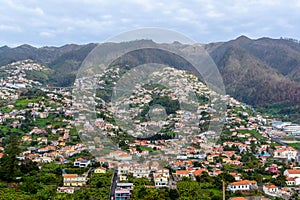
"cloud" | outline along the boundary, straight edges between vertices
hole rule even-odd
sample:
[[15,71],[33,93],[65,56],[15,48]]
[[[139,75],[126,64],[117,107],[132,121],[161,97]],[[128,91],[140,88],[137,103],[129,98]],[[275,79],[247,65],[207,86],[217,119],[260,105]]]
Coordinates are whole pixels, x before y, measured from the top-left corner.
[[118,0],[114,1],[102,0],[67,0],[63,1],[57,0],[48,1],[30,0],[25,1],[17,0],[8,0],[1,3],[0,12],[0,32],[2,41],[0,45],[7,45],[29,43],[35,45],[62,45],[68,43],[77,43],[100,42],[112,36],[124,31],[128,31],[135,28],[148,27],[157,27],[171,29],[181,32],[201,43],[227,40],[243,34],[256,38],[265,36],[272,37],[278,37],[283,36],[292,37],[299,39],[300,28],[297,26],[300,15],[299,11],[300,5],[297,0],[293,0],[288,3],[282,0],[249,1],[243,0],[222,1],[202,0],[181,1],[177,0],[173,1],[129,0]]
[[3,32],[1,31],[6,32],[17,32],[21,33],[22,31],[22,30],[19,26],[5,25],[0,25],[0,31]]

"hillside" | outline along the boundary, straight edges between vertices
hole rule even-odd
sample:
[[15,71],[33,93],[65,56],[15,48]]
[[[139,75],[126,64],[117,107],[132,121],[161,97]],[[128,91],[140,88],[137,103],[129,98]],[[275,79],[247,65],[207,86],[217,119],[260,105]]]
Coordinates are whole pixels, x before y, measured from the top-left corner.
[[289,115],[295,120],[299,118],[300,88],[299,76],[300,72],[300,43],[291,40],[263,38],[252,40],[244,36],[242,36],[234,40],[223,43],[214,43],[206,45],[207,49],[217,65],[223,78],[227,93],[242,101],[258,108],[263,107],[272,114],[285,115]]
[[76,72],[79,67],[81,63],[88,54],[97,44],[93,44],[79,45],[71,44],[65,45],[61,47],[46,47],[38,48],[25,44],[15,48],[11,48],[6,46],[0,47],[0,66],[9,64],[17,61],[29,59],[36,61],[54,70],[54,72],[49,78],[49,84],[57,86],[64,86],[71,85],[75,79]]
[[[205,49],[209,52],[211,56],[217,65],[223,78],[227,93],[241,101],[257,107],[266,107],[271,108],[276,113],[283,115],[287,114],[290,115],[299,110],[300,96],[300,45],[298,41],[287,39],[280,39],[262,38],[253,40],[245,36],[241,36],[236,39],[226,42],[212,43],[204,45]],[[29,45],[24,45],[14,48],[10,48],[6,46],[0,47],[0,65],[8,64],[14,61],[29,59],[35,60],[53,70],[53,73],[49,77],[48,84],[56,86],[65,86],[72,85],[79,67],[86,56],[97,44],[77,45],[72,44],[59,47],[48,47],[36,48]],[[125,64],[137,64],[141,62],[136,57],[135,52],[125,60],[120,59],[116,61]],[[170,60],[169,55],[164,53],[163,56],[158,56],[158,60]],[[178,43],[173,43],[176,47],[181,48],[186,47]],[[151,57],[142,59],[152,59],[157,55]],[[114,44],[107,44],[113,47]],[[282,109],[276,110],[278,108]]]

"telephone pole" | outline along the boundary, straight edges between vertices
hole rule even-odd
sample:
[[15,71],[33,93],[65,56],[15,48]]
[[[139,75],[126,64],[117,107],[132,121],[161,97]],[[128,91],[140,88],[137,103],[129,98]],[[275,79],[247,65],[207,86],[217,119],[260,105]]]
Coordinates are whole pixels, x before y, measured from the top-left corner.
[[223,178],[222,182],[223,196],[223,200],[225,200],[225,182]]

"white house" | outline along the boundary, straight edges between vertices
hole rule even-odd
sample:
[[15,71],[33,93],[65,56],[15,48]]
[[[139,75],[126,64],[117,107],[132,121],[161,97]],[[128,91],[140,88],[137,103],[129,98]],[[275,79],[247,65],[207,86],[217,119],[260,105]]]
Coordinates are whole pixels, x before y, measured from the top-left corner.
[[153,176],[157,176],[158,174],[162,174],[164,176],[168,178],[170,177],[169,169],[165,168],[160,169],[156,170],[153,174]]
[[120,165],[119,163],[118,170],[118,175],[124,175],[129,174],[130,168],[131,165],[128,163],[121,163]]
[[277,186],[273,185],[264,185],[263,187],[263,191],[267,194],[277,194],[279,190],[279,188]]
[[295,178],[300,177],[300,169],[288,169],[284,171],[284,175],[288,177],[289,178]]
[[296,185],[296,181],[295,180],[296,178],[289,177],[291,178],[287,177],[286,180],[287,187],[288,186],[292,186]]
[[234,192],[237,191],[247,191],[255,189],[257,189],[257,182],[255,181],[245,180],[241,180],[236,182],[231,183],[227,186],[227,190],[230,191]]
[[293,149],[295,148],[283,146],[278,146],[280,147],[276,147],[276,149],[274,151],[274,158],[285,159],[290,160],[295,159],[293,160],[297,160],[298,154],[297,150]]
[[177,170],[176,173],[177,176],[181,178],[186,177],[190,177],[190,172],[187,170]]
[[158,176],[154,176],[154,179],[155,187],[159,188],[157,187],[168,187],[169,180],[168,177],[165,176],[161,174],[156,175]]
[[75,174],[63,174],[63,185],[66,186],[73,186],[78,187],[86,185],[86,184],[88,180],[87,175],[82,175],[82,176]]
[[74,162],[73,166],[74,165],[76,167],[83,168],[88,167],[91,163],[91,161],[90,160],[78,159]]
[[150,174],[150,170],[148,166],[144,166],[143,165],[135,167],[132,169],[133,177],[138,178],[140,178],[144,177],[148,178]]
[[58,187],[57,190],[58,193],[66,193],[73,194],[74,192],[74,187]]

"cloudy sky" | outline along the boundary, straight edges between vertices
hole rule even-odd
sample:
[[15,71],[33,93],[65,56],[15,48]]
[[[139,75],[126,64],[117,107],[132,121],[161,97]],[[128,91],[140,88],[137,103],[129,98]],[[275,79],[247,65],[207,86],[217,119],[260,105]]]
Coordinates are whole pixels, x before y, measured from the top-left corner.
[[204,43],[234,39],[240,35],[246,35],[251,38],[267,37],[278,38],[282,36],[291,38],[300,39],[300,1],[296,0],[285,1],[275,0],[191,0],[185,1],[171,0],[167,1],[163,0],[47,0],[0,0],[0,45],[16,46],[25,43],[37,46],[53,45],[58,46],[70,43],[76,43],[80,44],[92,42],[101,42],[110,37],[125,31],[129,31],[137,28],[152,27],[166,28],[180,32],[200,43]]

